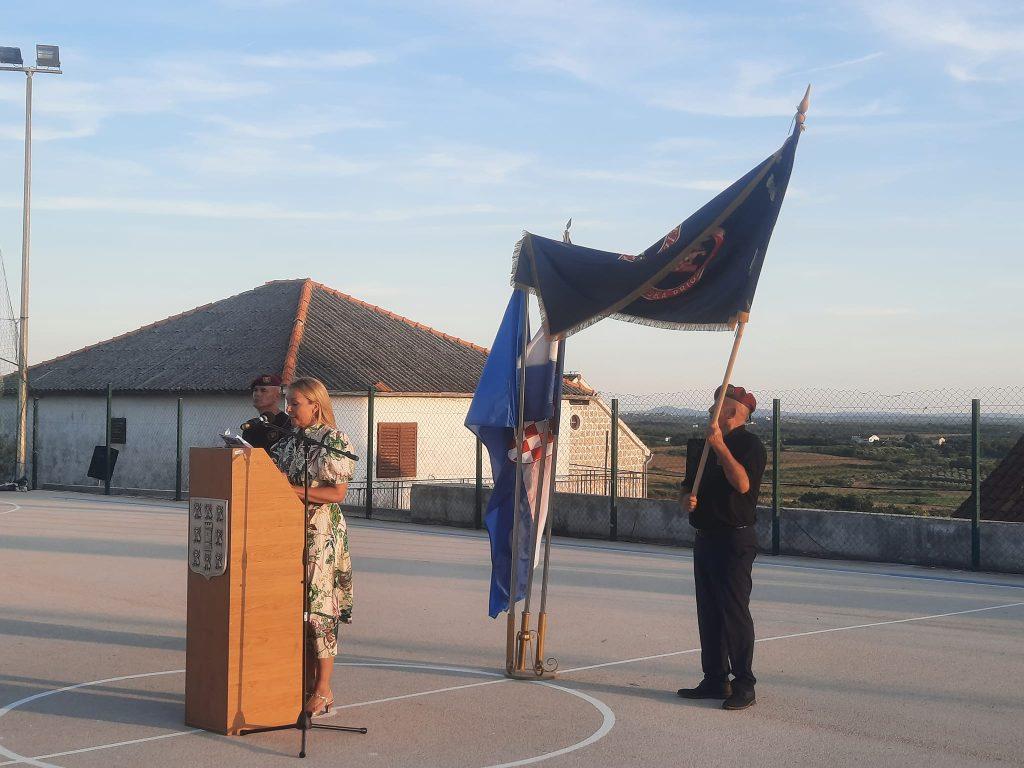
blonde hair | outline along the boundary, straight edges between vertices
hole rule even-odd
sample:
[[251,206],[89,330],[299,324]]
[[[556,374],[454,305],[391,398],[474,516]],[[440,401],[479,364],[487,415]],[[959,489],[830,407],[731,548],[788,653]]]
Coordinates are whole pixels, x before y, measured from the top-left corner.
[[293,380],[288,386],[288,392],[300,394],[317,406],[318,417],[316,422],[325,424],[332,428],[336,428],[336,423],[328,391],[321,381],[312,377],[304,377]]

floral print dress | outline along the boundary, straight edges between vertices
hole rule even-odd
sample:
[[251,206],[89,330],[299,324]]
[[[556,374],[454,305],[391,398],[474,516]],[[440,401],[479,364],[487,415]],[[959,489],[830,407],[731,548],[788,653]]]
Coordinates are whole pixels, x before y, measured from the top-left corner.
[[[339,623],[351,623],[353,603],[352,568],[346,522],[339,505],[335,503],[315,505],[310,503],[306,540],[310,638],[318,658],[337,657]],[[309,446],[310,487],[347,483],[353,476],[354,462],[349,458]],[[287,476],[290,483],[301,486],[304,482],[303,448],[294,435],[287,435],[272,447],[271,455],[277,465]],[[333,448],[349,451],[349,439],[346,435],[325,425],[316,425],[305,430],[306,437]]]

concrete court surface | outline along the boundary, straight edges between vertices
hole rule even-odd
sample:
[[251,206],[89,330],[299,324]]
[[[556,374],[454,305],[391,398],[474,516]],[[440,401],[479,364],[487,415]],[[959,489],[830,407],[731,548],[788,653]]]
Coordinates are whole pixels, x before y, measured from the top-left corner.
[[[549,651],[558,658],[561,673],[552,685],[509,681],[498,674],[503,659],[504,622],[487,619],[488,546],[481,532],[416,527],[355,519],[350,524],[356,583],[355,623],[345,630],[334,683],[339,711],[326,722],[369,726],[369,735],[313,732],[306,764],[376,766],[795,766],[1024,766],[1024,578],[880,565],[760,556],[755,564],[753,608],[757,632],[758,704],[744,713],[723,712],[715,702],[686,702],[675,696],[676,688],[698,682],[700,669],[689,550],[557,539],[552,554]],[[296,730],[229,738],[188,730],[183,724],[185,513],[184,504],[49,492],[4,495],[0,509],[0,765],[117,766],[273,766],[296,764]]]

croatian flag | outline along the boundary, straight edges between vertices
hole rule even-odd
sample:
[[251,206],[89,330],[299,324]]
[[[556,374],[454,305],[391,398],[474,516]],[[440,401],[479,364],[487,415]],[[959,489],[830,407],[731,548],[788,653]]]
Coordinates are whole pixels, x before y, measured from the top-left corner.
[[[484,521],[490,537],[492,566],[488,614],[493,618],[509,608],[509,584],[512,562],[512,539],[517,462],[523,467],[520,495],[516,601],[523,598],[531,564],[531,552],[534,529],[542,530],[546,520],[554,468],[552,458],[558,430],[562,379],[557,345],[541,331],[527,345],[523,440],[517,445],[519,385],[518,369],[522,339],[523,316],[526,311],[525,296],[518,290],[510,300],[470,406],[465,425],[481,439],[489,454],[494,484]],[[539,550],[532,559],[534,567],[539,559]]]

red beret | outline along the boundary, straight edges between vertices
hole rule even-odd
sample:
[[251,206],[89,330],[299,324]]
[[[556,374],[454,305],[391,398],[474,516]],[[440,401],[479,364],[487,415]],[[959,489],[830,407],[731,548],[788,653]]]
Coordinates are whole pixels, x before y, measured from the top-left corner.
[[251,390],[261,386],[271,386],[282,387],[282,380],[280,376],[276,374],[261,374],[253,380],[250,386]]
[[[735,386],[730,384],[726,391],[726,397],[734,400],[746,406],[752,415],[756,408],[756,399],[754,395],[741,387]],[[721,391],[721,386],[715,392],[715,398],[717,399]]]

